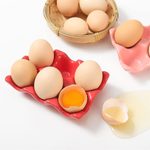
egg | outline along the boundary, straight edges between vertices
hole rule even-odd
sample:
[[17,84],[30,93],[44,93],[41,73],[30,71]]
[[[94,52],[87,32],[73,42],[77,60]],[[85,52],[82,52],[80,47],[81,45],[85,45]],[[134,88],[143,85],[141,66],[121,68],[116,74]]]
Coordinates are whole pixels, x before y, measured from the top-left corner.
[[38,67],[43,67],[48,66],[52,64],[54,59],[54,53],[52,48],[48,41],[41,39],[37,39],[39,40],[34,41],[30,48],[29,55],[29,60]]
[[78,2],[78,0],[57,0],[57,7],[58,9],[64,16],[69,17],[74,16],[78,11],[78,5],[79,7]]
[[127,122],[128,120],[128,108],[126,104],[126,103],[123,102],[123,101],[116,99],[114,99],[112,98],[108,100],[103,104],[102,113],[103,118],[108,124],[113,125],[119,125]]
[[77,17],[73,17],[68,19],[67,19],[64,24],[63,29],[64,32],[71,35],[83,35],[87,34],[89,30],[88,27],[87,23],[82,19]]
[[101,69],[99,65],[94,61],[89,60],[84,62],[79,65],[75,72],[75,77],[74,77],[76,84],[80,86],[86,90],[87,91],[97,89],[101,84],[103,78],[103,74]]
[[55,97],[58,95],[63,86],[63,78],[60,71],[57,69],[53,67],[46,67],[40,71],[37,75],[35,79],[34,85],[34,89],[36,93],[40,98],[44,100],[47,99]]
[[20,87],[24,87],[32,85],[37,74],[37,70],[35,66],[29,61],[24,59],[22,59],[17,61],[12,65],[11,70],[11,77],[13,81],[16,85]]
[[58,101],[61,107],[66,111],[70,113],[77,112],[78,112],[84,109],[87,103],[87,97],[86,93],[84,89],[77,85],[70,85],[66,87],[60,92],[59,96]]
[[95,10],[99,10],[106,11],[108,7],[108,5],[106,1],[107,0],[80,0],[79,3],[81,9],[84,14],[88,15],[90,13]]
[[144,30],[144,28],[142,24],[140,24],[142,23],[136,20],[128,20],[124,22],[124,23],[117,27],[116,31],[115,32],[114,36],[116,43],[123,46],[128,48],[134,46],[142,37]]
[[109,22],[109,18],[107,14],[103,11],[99,10],[95,10],[93,11],[89,14],[87,18],[87,22],[89,26],[90,29],[95,32],[98,32],[103,30],[108,26]]

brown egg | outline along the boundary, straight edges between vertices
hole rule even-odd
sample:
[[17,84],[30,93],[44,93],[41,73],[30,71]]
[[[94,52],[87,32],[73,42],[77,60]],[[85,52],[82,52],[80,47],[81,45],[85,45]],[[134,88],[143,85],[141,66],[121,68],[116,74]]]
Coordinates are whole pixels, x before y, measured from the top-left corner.
[[118,27],[117,28],[115,32],[114,38],[115,38],[116,43],[128,48],[134,46],[142,37],[144,31],[144,27],[143,26],[139,21],[135,20],[129,20],[125,22]]
[[68,86],[63,89],[62,90],[59,95],[58,101],[61,107],[68,112],[72,113],[74,112],[78,112],[84,109],[87,103],[87,95],[84,89],[77,85],[72,85]]
[[68,19],[65,21],[65,22],[62,30],[66,33],[72,35],[83,35],[87,34],[89,30],[88,27],[87,23],[82,19],[77,17],[73,17]]
[[78,10],[78,0],[57,0],[57,6],[58,10],[65,16],[68,17],[70,17],[76,14]]
[[97,32],[104,30],[108,25],[109,23],[109,18],[107,14],[103,11],[99,10],[94,10],[96,11],[93,11],[89,14],[87,18],[87,22],[89,26],[92,31]]
[[80,7],[83,13],[87,15],[93,11],[96,10],[106,11],[108,7],[107,1],[105,0],[79,0]]
[[31,46],[29,53],[29,58],[32,63],[38,67],[43,67],[48,66],[52,64],[54,59],[54,53],[52,48],[48,41],[41,39],[37,39],[39,40],[34,41],[32,45]]
[[63,86],[63,78],[61,73],[57,68],[51,67],[46,67],[42,69],[37,75],[35,79],[34,86],[35,91],[38,96],[42,99],[44,100],[47,99],[55,97],[58,95]]
[[37,74],[37,70],[35,66],[29,61],[24,59],[21,59],[14,63],[11,69],[11,77],[13,81],[17,86],[22,87],[28,86],[32,85]]
[[98,63],[97,63],[94,61],[88,60],[80,64],[76,70],[74,80],[75,78],[75,83],[83,88],[87,91],[96,89],[101,85],[103,78],[103,74],[101,68]]

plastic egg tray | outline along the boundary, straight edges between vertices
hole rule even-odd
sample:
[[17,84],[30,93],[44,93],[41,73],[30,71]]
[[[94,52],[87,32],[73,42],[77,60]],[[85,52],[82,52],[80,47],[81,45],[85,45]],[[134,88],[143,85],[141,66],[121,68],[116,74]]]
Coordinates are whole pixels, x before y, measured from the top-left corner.
[[119,58],[121,64],[124,69],[132,73],[135,73],[140,72],[149,68],[150,68],[150,57],[148,53],[148,48],[150,45],[150,26],[146,26],[148,27],[144,27],[144,33],[141,40],[134,46],[130,48],[126,48],[116,43],[114,38],[115,28],[112,28],[110,31],[110,35],[113,46],[117,49],[117,51]]
[[[90,91],[86,92],[88,97],[88,101],[86,106],[82,111],[74,113],[69,113],[62,109],[58,102],[58,101],[57,97],[45,100],[40,99],[35,93],[33,85],[26,87],[21,88],[16,85],[12,80],[11,76],[10,75],[5,78],[6,82],[7,82],[15,89],[21,92],[22,92],[26,93],[30,95],[37,101],[43,104],[43,105],[55,107],[54,108],[64,115],[75,119],[79,119],[87,113],[93,102],[97,94],[101,92],[101,91],[104,87],[109,77],[109,73],[103,71],[103,80],[101,84],[97,89]],[[60,70],[60,71],[62,74],[64,82],[64,87],[69,86],[67,85],[75,84],[74,79],[74,75],[77,68],[83,61],[81,60],[74,61],[69,58],[64,52],[57,50],[54,51],[55,56],[53,64],[51,66],[55,67]],[[25,59],[29,60],[28,59],[28,56],[26,56],[22,58]],[[38,71],[43,68],[37,68]]]

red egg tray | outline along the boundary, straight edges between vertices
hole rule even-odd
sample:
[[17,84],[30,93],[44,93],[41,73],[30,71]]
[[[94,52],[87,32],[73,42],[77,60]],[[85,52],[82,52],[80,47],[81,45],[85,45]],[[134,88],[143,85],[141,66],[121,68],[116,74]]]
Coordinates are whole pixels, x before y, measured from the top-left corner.
[[[12,80],[11,76],[10,75],[5,78],[6,82],[7,82],[15,89],[21,92],[22,92],[26,93],[30,95],[37,101],[47,106],[51,106],[53,107],[64,115],[75,119],[79,119],[85,115],[88,111],[92,104],[96,96],[104,87],[109,77],[109,73],[108,73],[104,71],[103,74],[103,80],[101,84],[97,89],[90,91],[86,92],[88,97],[88,101],[86,106],[82,111],[74,113],[69,113],[62,109],[58,102],[58,97],[45,100],[43,100],[36,95],[33,85],[31,86],[21,88],[16,85]],[[62,74],[64,82],[64,87],[69,86],[67,85],[75,84],[74,79],[74,75],[77,68],[83,61],[81,60],[74,61],[69,58],[64,52],[57,50],[54,51],[55,56],[53,64],[51,66],[55,67],[60,70],[60,71]],[[29,60],[28,59],[28,56],[26,56],[22,58],[25,59]],[[37,68],[38,71],[42,69],[43,68]]]

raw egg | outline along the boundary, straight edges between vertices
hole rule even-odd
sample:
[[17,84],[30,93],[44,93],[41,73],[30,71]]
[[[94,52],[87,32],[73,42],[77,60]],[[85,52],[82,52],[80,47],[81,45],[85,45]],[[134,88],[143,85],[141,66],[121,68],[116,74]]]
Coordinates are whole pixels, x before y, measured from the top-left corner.
[[87,91],[97,89],[100,85],[102,81],[103,77],[103,74],[101,69],[99,65],[94,61],[89,60],[87,61],[86,61],[80,64],[76,70],[75,75],[75,80],[76,84],[77,84],[83,88]]
[[47,99],[55,97],[58,95],[63,86],[63,78],[60,71],[57,69],[53,67],[46,67],[40,71],[37,75],[35,79],[34,86],[35,91],[38,96],[42,99],[44,100]]
[[149,129],[150,129],[150,91],[135,91],[131,92],[125,93],[116,98],[117,100],[122,101],[127,104],[128,110],[128,120],[126,123],[118,125],[119,126],[111,126],[112,130],[114,134],[120,137],[126,138],[128,137],[132,137],[137,135]]
[[102,111],[102,115],[104,119],[108,124],[113,125],[119,125],[127,122],[128,120],[128,108],[126,104],[126,103],[123,102],[123,101],[116,99],[110,99],[106,101],[103,105]]
[[12,65],[11,70],[11,77],[13,81],[17,86],[22,87],[28,86],[32,85],[37,74],[37,70],[35,66],[29,61],[24,59],[22,59],[17,61]]
[[144,30],[144,28],[142,24],[140,24],[142,23],[136,20],[129,20],[127,21],[126,21],[118,27],[117,28],[115,32],[114,36],[116,43],[123,46],[128,48],[134,46],[142,37]]
[[83,13],[87,15],[93,11],[95,10],[99,10],[106,11],[108,6],[107,2],[105,1],[107,0],[81,0],[79,1],[80,7]]
[[52,64],[54,59],[54,53],[52,48],[48,41],[41,39],[34,41],[32,45],[31,46],[29,53],[29,60],[38,67],[43,67],[48,66]]
[[89,14],[87,18],[87,22],[89,26],[90,29],[95,32],[98,32],[103,30],[108,26],[109,22],[109,18],[107,14],[103,11],[99,10],[94,10],[96,11],[93,11]]
[[78,5],[79,7],[78,2],[78,0],[57,0],[57,7],[58,9],[64,16],[69,17],[74,16],[78,11]]
[[67,19],[64,24],[63,29],[64,32],[68,34],[75,35],[83,35],[87,34],[89,30],[88,27],[87,23],[82,19],[77,17],[74,17]]
[[60,92],[59,96],[58,101],[61,107],[66,111],[71,113],[76,112],[78,112],[84,109],[87,103],[87,97],[86,93],[84,89],[77,85],[71,85],[66,87]]

